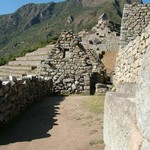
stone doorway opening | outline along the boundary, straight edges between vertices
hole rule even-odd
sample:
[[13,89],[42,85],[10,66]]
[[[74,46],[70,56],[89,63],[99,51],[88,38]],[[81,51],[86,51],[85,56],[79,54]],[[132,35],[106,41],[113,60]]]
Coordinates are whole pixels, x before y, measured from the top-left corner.
[[105,76],[102,72],[101,74],[97,72],[93,72],[90,77],[90,95],[94,95],[96,91],[96,84],[99,83],[105,84]]
[[63,58],[69,58],[70,56],[70,54],[69,49],[65,48],[64,50],[63,48]]

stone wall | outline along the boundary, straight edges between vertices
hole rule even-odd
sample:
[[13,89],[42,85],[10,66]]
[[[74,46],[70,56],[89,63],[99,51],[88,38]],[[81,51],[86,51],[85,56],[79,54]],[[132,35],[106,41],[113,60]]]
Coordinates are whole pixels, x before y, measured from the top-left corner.
[[0,79],[0,127],[7,123],[8,122],[13,118],[19,114],[23,111],[29,106],[36,101],[45,96],[52,93],[52,89],[53,85],[52,84],[52,80],[48,78],[39,77],[33,76],[29,76],[19,79],[13,78],[15,77],[10,76],[8,80],[2,81]]
[[124,5],[123,15],[121,29],[120,44],[121,48],[122,48],[127,45],[130,41],[134,40],[136,37],[142,35],[140,34],[144,32],[146,26],[149,24],[150,20],[150,4],[137,4],[135,3],[131,5],[127,4]]
[[147,28],[146,26],[145,32],[141,34],[141,36],[136,37],[135,40],[132,41],[127,44],[129,45],[127,45],[119,51],[117,56],[116,63],[115,72],[114,83],[116,84],[120,82],[123,83],[136,83],[137,81],[139,69],[140,69],[143,58],[143,56],[146,52],[148,49],[149,44],[150,46],[150,24]]
[[[143,31],[140,35],[137,36],[136,33],[133,34],[134,40],[130,41],[125,47],[120,49],[117,57],[115,75],[114,81],[116,86],[116,92],[108,92],[106,95],[104,113],[104,140],[107,150],[150,150],[150,120],[149,122],[150,114],[150,65],[149,67],[150,61],[150,23]],[[142,7],[143,12],[147,12],[148,15],[150,11],[149,5],[134,5],[134,9],[139,10],[139,6]],[[133,5],[128,5],[128,11],[131,12]],[[130,18],[127,22],[131,22]]]
[[150,141],[150,124],[149,119],[150,115],[149,110],[150,103],[149,105],[150,98],[149,100],[150,87],[149,82],[150,74],[149,70],[150,52],[150,26],[148,26],[146,30],[147,32],[142,34],[141,37],[137,37],[134,41],[130,42],[124,49],[119,51],[117,60],[116,75],[116,92],[109,92],[106,94],[104,116],[104,140],[108,150],[148,150],[150,144],[149,139]]
[[91,89],[93,86],[94,88],[96,83],[103,83],[103,79],[105,74],[105,70],[103,65],[101,61],[94,50],[85,50],[83,46],[80,43],[81,39],[77,36],[71,31],[67,32],[63,31],[60,36],[58,41],[54,48],[49,55],[47,60],[43,61],[41,67],[41,75],[44,76],[48,76],[52,77],[53,82],[54,86],[54,92],[57,93],[65,94],[70,93],[81,93],[90,94]]

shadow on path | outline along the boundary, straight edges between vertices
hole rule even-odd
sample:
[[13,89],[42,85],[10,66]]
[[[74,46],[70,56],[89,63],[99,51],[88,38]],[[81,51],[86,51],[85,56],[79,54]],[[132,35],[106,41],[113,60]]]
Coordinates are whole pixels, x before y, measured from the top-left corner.
[[37,139],[46,138],[51,136],[48,132],[49,130],[53,128],[53,126],[57,125],[56,120],[57,122],[57,120],[53,118],[60,114],[58,112],[59,106],[61,102],[62,101],[63,101],[65,97],[61,96],[56,96],[54,97],[50,97],[44,98],[44,100],[35,104],[25,113],[14,122],[12,124],[0,131],[0,145],[4,145],[17,142],[22,142],[29,141]]

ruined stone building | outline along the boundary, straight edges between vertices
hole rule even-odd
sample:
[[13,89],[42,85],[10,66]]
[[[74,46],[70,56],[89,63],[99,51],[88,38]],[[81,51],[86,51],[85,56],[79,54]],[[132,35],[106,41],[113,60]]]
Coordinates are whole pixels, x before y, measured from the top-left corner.
[[44,76],[48,76],[52,77],[54,86],[54,92],[63,94],[66,93],[81,93],[83,92],[87,94],[90,94],[90,90],[91,91],[95,89],[95,84],[100,82],[102,83],[104,82],[105,70],[103,65],[101,61],[94,50],[85,49],[81,43],[81,39],[77,36],[70,30],[69,32],[63,31],[60,36],[55,46],[52,50],[48,56],[49,58],[42,62],[41,69],[41,75]]
[[119,50],[119,46],[120,40],[119,42],[120,34],[120,25],[110,22],[106,13],[104,13],[99,17],[98,22],[92,29],[88,34],[88,32],[82,35],[81,35],[83,40],[82,42],[85,48],[88,49],[95,49],[97,53],[98,54],[99,54],[103,51],[111,50],[115,50],[117,51]]

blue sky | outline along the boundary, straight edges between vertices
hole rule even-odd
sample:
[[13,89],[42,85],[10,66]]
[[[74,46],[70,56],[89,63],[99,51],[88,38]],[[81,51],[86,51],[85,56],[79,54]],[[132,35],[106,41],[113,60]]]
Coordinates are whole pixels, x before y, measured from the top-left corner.
[[57,2],[62,1],[64,0],[0,0],[0,15],[5,14],[11,13],[16,11],[17,9],[26,4],[31,3],[47,3],[52,1]]
[[143,0],[143,3],[150,3],[150,0]]
[[[31,3],[45,3],[53,1],[55,2],[64,1],[62,0],[0,0],[0,15],[5,14],[11,13],[16,11],[17,9],[26,4]],[[144,3],[150,3],[150,0],[143,0]]]

